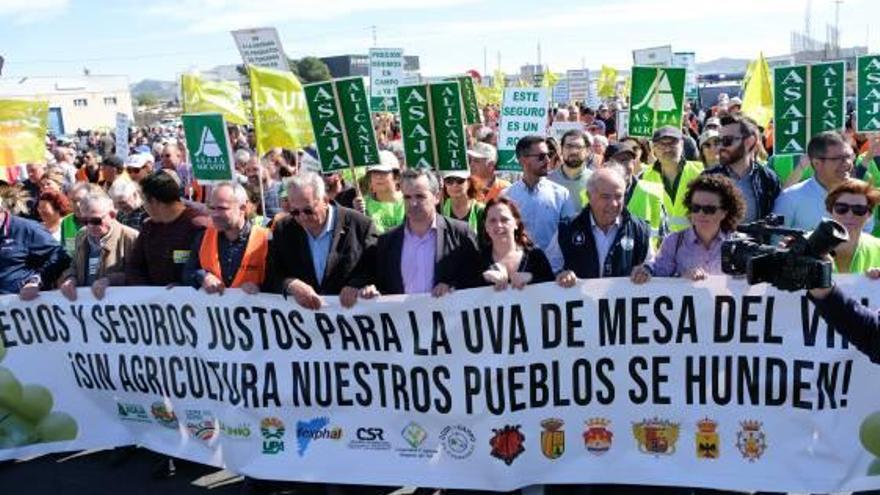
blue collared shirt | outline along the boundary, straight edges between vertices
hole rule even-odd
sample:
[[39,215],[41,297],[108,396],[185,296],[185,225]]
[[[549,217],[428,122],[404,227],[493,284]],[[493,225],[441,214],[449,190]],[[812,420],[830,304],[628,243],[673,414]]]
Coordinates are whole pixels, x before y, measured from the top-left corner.
[[570,195],[568,189],[545,178],[541,178],[534,187],[529,187],[522,179],[516,182],[502,193],[517,204],[528,235],[539,248],[546,251],[557,231],[558,225],[562,220],[572,218],[577,214],[573,205],[569,200]]
[[335,206],[328,204],[328,212],[324,227],[317,237],[314,237],[306,230],[307,237],[312,259],[313,266],[317,281],[320,284],[323,280],[326,266],[332,242],[333,232],[336,220]]

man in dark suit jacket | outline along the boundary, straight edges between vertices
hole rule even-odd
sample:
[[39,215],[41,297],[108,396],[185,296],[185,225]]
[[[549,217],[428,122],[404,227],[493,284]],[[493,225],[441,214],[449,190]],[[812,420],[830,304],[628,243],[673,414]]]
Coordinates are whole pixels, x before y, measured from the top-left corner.
[[412,294],[429,292],[437,298],[453,290],[480,286],[480,258],[475,240],[466,223],[439,215],[436,210],[439,199],[439,181],[431,170],[409,169],[401,175],[401,188],[405,202],[406,218],[402,225],[381,235],[376,246],[374,285],[365,287],[361,294],[365,299],[380,294]]
[[356,302],[358,290],[369,282],[368,262],[365,256],[376,244],[376,233],[369,218],[353,210],[332,203],[327,198],[322,178],[313,172],[302,172],[290,180],[288,200],[290,216],[280,221],[275,228],[269,248],[269,261],[264,291],[291,295],[302,306],[311,309],[319,309],[323,302],[319,295],[339,295],[342,305],[349,308]]

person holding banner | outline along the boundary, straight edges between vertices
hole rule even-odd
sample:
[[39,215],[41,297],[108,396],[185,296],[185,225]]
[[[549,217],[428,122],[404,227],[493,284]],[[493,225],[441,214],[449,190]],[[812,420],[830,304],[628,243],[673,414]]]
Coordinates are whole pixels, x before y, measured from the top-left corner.
[[112,199],[102,192],[88,194],[78,205],[86,226],[76,235],[76,246],[71,265],[63,282],[59,287],[62,295],[70,301],[75,301],[77,297],[76,286],[90,286],[95,299],[102,299],[108,286],[120,286],[125,284],[124,260],[132,250],[139,233],[116,220],[116,213]]
[[482,274],[484,280],[500,291],[508,287],[520,289],[531,283],[549,282],[554,279],[552,270],[544,252],[534,246],[526,233],[519,211],[514,202],[504,196],[488,201],[486,208],[486,219],[485,228],[480,232],[484,272]]
[[552,266],[557,273],[556,282],[563,287],[573,287],[578,278],[597,278],[629,276],[634,267],[643,263],[651,257],[650,230],[644,221],[625,210],[623,201],[626,185],[623,173],[618,166],[601,168],[593,174],[587,184],[590,202],[575,219],[560,223],[558,232],[547,253]]
[[327,197],[324,180],[318,173],[304,170],[287,180],[289,216],[279,222],[274,229],[268,257],[269,269],[264,287],[266,291],[290,296],[302,307],[318,311],[323,305],[322,295],[339,295],[341,304],[348,308],[356,303],[360,287],[369,283],[371,263],[367,255],[375,246],[377,235],[373,224],[368,217],[354,210],[337,205]]
[[432,171],[425,169],[408,169],[401,175],[401,185],[406,211],[406,216],[403,224],[381,235],[371,255],[374,284],[363,287],[360,296],[368,299],[383,294],[409,294],[430,293],[435,297],[440,297],[456,289],[472,288],[480,285],[480,257],[474,237],[465,223],[439,215],[436,209],[440,199],[439,182]]
[[466,171],[450,171],[443,173],[443,195],[444,199],[441,206],[441,214],[447,217],[466,222],[475,236],[481,231],[484,220],[484,204],[478,200],[480,196],[480,189],[479,180]]
[[515,152],[518,161],[523,170],[522,178],[509,187],[503,194],[513,200],[521,211],[528,234],[538,247],[546,251],[556,233],[558,225],[564,220],[572,218],[577,214],[571,201],[568,189],[547,179],[549,164],[549,154],[546,138],[536,135],[527,135],[517,142]]
[[246,212],[248,198],[244,187],[235,182],[221,182],[212,188],[209,206],[212,224],[197,234],[190,250],[191,254],[185,264],[182,277],[183,283],[197,289],[201,288],[208,294],[223,294],[225,288],[239,288],[248,294],[256,294],[265,280],[269,240],[269,229],[252,223],[247,217]]
[[656,258],[633,269],[631,280],[637,284],[648,282],[652,276],[665,277],[681,277],[696,281],[705,279],[707,275],[722,275],[721,244],[736,235],[736,227],[745,214],[746,203],[735,183],[730,179],[719,174],[705,174],[696,178],[689,184],[684,200],[689,212],[688,218],[692,224],[691,228],[671,234],[664,239]]
[[880,278],[880,239],[864,231],[865,225],[871,217],[871,212],[880,202],[880,191],[866,182],[856,179],[847,179],[831,190],[825,200],[826,209],[833,219],[846,228],[849,239],[835,248],[833,252],[835,273],[863,273],[874,280]]
[[39,296],[39,291],[52,289],[57,278],[70,265],[70,259],[60,244],[52,238],[51,234],[35,221],[18,216],[13,212],[25,209],[24,202],[25,198],[20,188],[12,186],[0,186],[0,294],[18,294],[23,301],[31,300]]

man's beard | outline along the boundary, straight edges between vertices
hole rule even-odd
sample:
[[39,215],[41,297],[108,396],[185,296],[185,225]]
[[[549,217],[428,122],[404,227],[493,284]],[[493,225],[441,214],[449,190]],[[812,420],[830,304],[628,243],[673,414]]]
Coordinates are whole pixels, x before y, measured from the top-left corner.
[[585,161],[576,156],[569,156],[564,159],[564,163],[566,167],[571,168],[577,168],[581,166]]
[[729,165],[737,162],[745,156],[745,147],[741,145],[726,153],[719,151],[718,156],[719,163],[723,165]]

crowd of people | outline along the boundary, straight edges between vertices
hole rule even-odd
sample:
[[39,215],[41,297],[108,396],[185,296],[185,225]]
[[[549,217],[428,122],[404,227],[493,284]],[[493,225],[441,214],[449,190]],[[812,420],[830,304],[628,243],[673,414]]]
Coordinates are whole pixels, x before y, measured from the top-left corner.
[[721,244],[737,235],[737,226],[777,213],[788,227],[810,230],[825,216],[843,224],[850,238],[833,252],[834,271],[880,278],[880,190],[880,138],[828,131],[813,136],[803,157],[774,157],[768,132],[742,113],[735,98],[698,113],[689,111],[682,127],[661,127],[648,139],[618,136],[613,107],[573,105],[553,109],[550,121],[582,122],[583,128],[566,131],[559,140],[536,134],[519,139],[515,151],[522,173],[497,172],[498,107],[485,106],[482,124],[467,128],[469,170],[442,173],[407,166],[398,121],[391,113],[375,117],[381,160],[362,171],[322,173],[314,148],[256,153],[254,131],[231,125],[229,132],[234,151],[235,180],[202,186],[188,168],[182,129],[141,128],[130,133],[128,158],[117,158],[112,134],[83,131],[74,139],[47,138],[47,160],[9,169],[0,191],[0,294],[17,294],[26,301],[55,288],[72,301],[84,287],[98,300],[118,286],[188,286],[221,296],[229,288],[278,294],[307,309],[318,309],[335,295],[346,308],[381,295],[429,293],[437,298],[461,289],[490,285],[500,291],[549,281],[568,288],[587,278],[627,277],[637,286],[660,276],[698,280],[721,273]]

